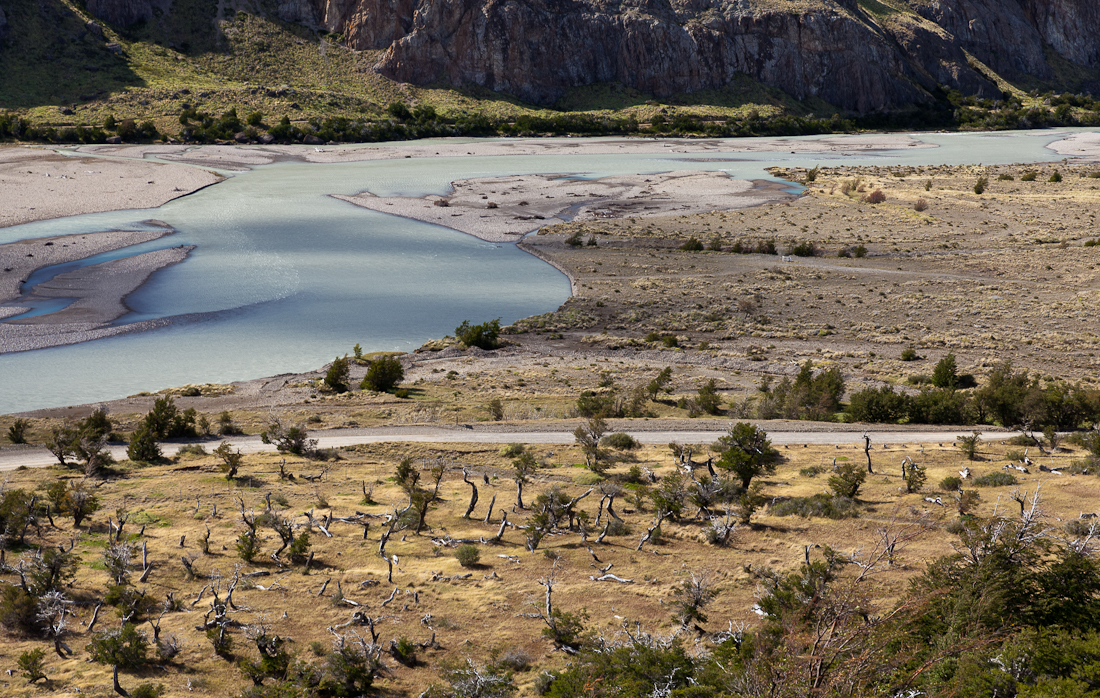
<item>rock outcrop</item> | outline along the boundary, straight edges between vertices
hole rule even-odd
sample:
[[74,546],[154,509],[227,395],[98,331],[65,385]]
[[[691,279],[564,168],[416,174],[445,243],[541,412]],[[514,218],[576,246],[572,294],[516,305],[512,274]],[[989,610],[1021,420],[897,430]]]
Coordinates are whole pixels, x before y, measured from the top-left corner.
[[[455,85],[475,85],[508,93],[538,104],[552,104],[573,87],[612,81],[661,97],[727,85],[741,74],[802,99],[819,98],[842,108],[863,113],[928,100],[939,85],[966,93],[999,97],[1000,91],[970,60],[968,53],[1003,76],[1052,79],[1057,73],[1048,60],[1048,50],[1084,68],[1100,68],[1100,2],[1096,0],[906,0],[909,10],[852,0],[276,0],[278,18],[341,34],[351,49],[379,51],[375,70],[395,80],[420,84],[443,80]],[[168,0],[88,0],[88,8],[96,16],[121,26],[151,17],[153,4]]]

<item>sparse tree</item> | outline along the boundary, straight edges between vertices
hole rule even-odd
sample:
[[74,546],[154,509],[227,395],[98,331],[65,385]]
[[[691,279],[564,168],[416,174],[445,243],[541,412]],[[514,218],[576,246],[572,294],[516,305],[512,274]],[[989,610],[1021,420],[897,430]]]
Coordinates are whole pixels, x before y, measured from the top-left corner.
[[864,469],[854,463],[844,463],[837,468],[837,473],[828,479],[828,484],[837,496],[854,499],[857,495],[868,474]]
[[722,454],[717,463],[719,468],[730,473],[739,479],[742,487],[747,489],[756,476],[774,473],[780,456],[772,446],[765,431],[749,423],[740,422],[730,427],[726,435],[720,438],[713,448]]
[[8,439],[14,444],[23,444],[27,443],[26,438],[26,434],[31,424],[28,419],[20,418],[16,418],[9,427],[8,432]]
[[86,648],[94,662],[112,666],[114,689],[120,696],[130,696],[119,684],[118,675],[119,669],[139,669],[147,663],[148,643],[145,635],[129,622],[119,628],[111,629],[96,634]]
[[350,374],[350,367],[348,358],[346,357],[337,357],[333,362],[327,372],[323,380],[324,386],[329,390],[336,393],[344,393],[349,391],[348,381]]
[[577,443],[581,448],[586,460],[586,467],[596,473],[601,473],[609,466],[601,460],[600,440],[606,432],[607,426],[603,417],[597,415],[589,418],[573,432]]
[[45,651],[41,648],[35,648],[22,653],[17,660],[17,664],[28,684],[33,684],[42,679],[48,679],[44,671],[44,663]]
[[533,455],[528,452],[523,452],[517,458],[512,461],[513,471],[513,478],[516,482],[517,490],[516,506],[520,509],[525,509],[522,498],[523,487],[537,468],[538,464]]
[[680,624],[681,629],[685,629],[692,624],[707,623],[707,616],[704,609],[717,595],[711,574],[707,571],[701,572],[689,572],[683,582],[674,589],[673,619]]
[[239,450],[233,451],[228,441],[224,441],[212,452],[223,462],[219,465],[219,469],[225,474],[227,482],[235,478],[243,458],[243,454]]
[[976,455],[980,443],[981,431],[973,431],[971,435],[960,435],[956,437],[956,445],[967,457],[971,461],[976,460]]
[[131,461],[140,462],[152,462],[161,458],[161,452],[156,440],[155,431],[148,425],[142,422],[132,434],[127,451],[127,456]]

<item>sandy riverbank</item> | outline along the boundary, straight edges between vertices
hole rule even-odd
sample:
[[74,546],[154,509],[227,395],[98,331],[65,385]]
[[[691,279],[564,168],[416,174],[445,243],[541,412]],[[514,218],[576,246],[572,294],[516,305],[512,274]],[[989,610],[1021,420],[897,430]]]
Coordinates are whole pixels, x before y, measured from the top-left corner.
[[3,147],[0,152],[0,228],[34,221],[103,211],[156,208],[171,200],[190,193],[221,180],[218,174],[193,167],[144,161],[65,156],[43,148]]
[[129,312],[124,300],[158,270],[184,260],[194,247],[179,246],[83,267],[58,275],[23,292],[22,286],[36,269],[83,259],[102,253],[157,239],[175,232],[168,227],[146,231],[115,231],[35,239],[0,245],[0,318],[23,314],[27,308],[22,302],[58,298],[73,298],[74,302],[56,312],[0,323],[0,353],[16,352],[81,342],[139,329],[148,329],[148,325],[109,328],[108,324]]
[[1047,146],[1051,150],[1060,155],[1087,161],[1092,161],[1100,159],[1100,133],[1079,133],[1054,142]]
[[452,182],[453,191],[449,196],[407,197],[379,197],[367,192],[352,196],[334,197],[365,208],[443,226],[493,242],[511,242],[542,227],[570,220],[581,222],[618,218],[640,218],[731,210],[792,198],[773,183],[732,179],[723,172],[676,171],[658,174],[614,176],[590,180],[551,174],[467,179]]
[[78,152],[139,160],[150,155],[162,160],[227,170],[240,170],[281,161],[296,161],[312,163],[334,163],[407,158],[533,156],[551,154],[603,155],[612,154],[704,154],[760,152],[823,153],[939,147],[902,134],[871,134],[814,139],[767,138],[747,140],[619,138],[588,140],[561,138],[537,139],[499,139],[476,141],[464,139],[437,139],[373,145],[334,145],[316,146],[294,145],[241,146],[131,145],[101,145],[81,147]]

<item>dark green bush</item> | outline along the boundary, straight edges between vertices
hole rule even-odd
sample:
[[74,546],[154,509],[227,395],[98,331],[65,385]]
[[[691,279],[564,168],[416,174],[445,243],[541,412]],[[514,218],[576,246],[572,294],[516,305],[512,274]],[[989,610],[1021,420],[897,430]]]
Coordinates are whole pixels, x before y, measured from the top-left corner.
[[479,563],[480,557],[480,550],[476,545],[470,544],[464,544],[459,546],[455,550],[455,556],[461,566],[465,568],[475,567]]
[[868,474],[862,467],[854,463],[846,463],[837,467],[835,474],[828,479],[828,484],[837,497],[845,499],[854,499]]
[[491,350],[499,347],[500,317],[494,320],[475,325],[471,325],[469,321],[465,321],[455,329],[455,337],[468,347],[475,346],[485,350]]
[[394,356],[383,356],[372,361],[360,386],[362,390],[372,390],[378,392],[387,392],[397,385],[404,377],[404,372],[400,360]]
[[806,518],[816,517],[834,519],[856,518],[860,515],[858,505],[853,499],[820,493],[809,497],[797,497],[776,502],[770,509],[770,514],[777,516],[798,516]]
[[963,482],[960,476],[947,476],[940,481],[939,486],[940,489],[947,492],[954,492],[960,490]]
[[599,443],[602,447],[620,450],[633,450],[640,447],[639,442],[629,434],[621,432],[616,432],[603,437]]
[[973,485],[977,487],[997,487],[1010,486],[1018,484],[1017,478],[1011,474],[1004,472],[992,472],[977,478],[973,481]]
[[680,250],[685,251],[695,252],[704,250],[704,246],[696,237],[692,236],[684,243],[680,246]]
[[328,390],[337,393],[341,393],[348,392],[349,388],[348,383],[350,372],[350,360],[346,357],[336,357],[328,370],[323,380],[324,387]]
[[902,393],[896,393],[891,385],[878,388],[868,388],[852,394],[847,412],[849,421],[873,423],[891,423],[897,421],[908,414],[909,402],[909,397]]

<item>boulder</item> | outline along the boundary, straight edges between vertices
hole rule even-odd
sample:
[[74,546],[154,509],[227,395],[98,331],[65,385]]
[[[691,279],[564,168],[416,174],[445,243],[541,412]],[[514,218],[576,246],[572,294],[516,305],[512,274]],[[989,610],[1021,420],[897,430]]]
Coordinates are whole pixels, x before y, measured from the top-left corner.
[[308,145],[321,145],[325,144],[325,141],[317,136],[312,134],[309,134],[303,137],[303,142]]

